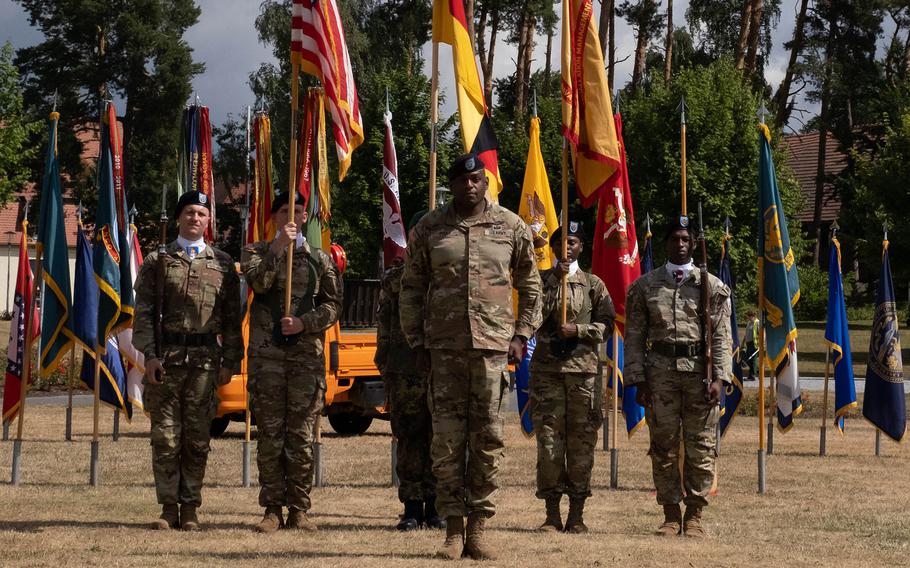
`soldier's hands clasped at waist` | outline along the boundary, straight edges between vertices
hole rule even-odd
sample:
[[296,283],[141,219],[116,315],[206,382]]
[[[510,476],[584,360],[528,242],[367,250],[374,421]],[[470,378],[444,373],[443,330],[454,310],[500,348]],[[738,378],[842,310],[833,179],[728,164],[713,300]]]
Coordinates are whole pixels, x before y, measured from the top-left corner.
[[296,241],[298,232],[298,229],[296,223],[290,222],[279,230],[277,236],[272,243],[271,248],[273,254],[279,255],[282,251],[286,250],[289,244]]
[[159,360],[157,358],[153,359],[145,360],[145,376],[149,383],[155,385],[160,384],[161,381],[161,377],[165,375],[165,369]]

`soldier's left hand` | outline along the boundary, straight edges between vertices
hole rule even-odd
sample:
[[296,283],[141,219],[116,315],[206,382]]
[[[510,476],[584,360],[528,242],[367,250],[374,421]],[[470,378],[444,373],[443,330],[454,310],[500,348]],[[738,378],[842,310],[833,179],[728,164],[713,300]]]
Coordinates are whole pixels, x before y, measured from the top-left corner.
[[520,337],[516,336],[512,338],[512,339],[509,345],[508,352],[508,359],[509,363],[518,364],[524,355],[525,344]]
[[714,380],[709,385],[705,394],[706,401],[713,405],[719,404],[721,396],[721,392],[722,386],[720,380]]
[[565,338],[570,338],[577,337],[578,333],[577,325],[573,323],[567,323],[562,325],[559,329],[559,333],[560,337]]
[[229,368],[222,367],[219,371],[218,380],[218,385],[221,386],[227,385],[230,382],[233,375],[233,370]]
[[303,332],[303,323],[301,319],[291,316],[281,318],[281,326],[282,334],[287,335],[294,335]]

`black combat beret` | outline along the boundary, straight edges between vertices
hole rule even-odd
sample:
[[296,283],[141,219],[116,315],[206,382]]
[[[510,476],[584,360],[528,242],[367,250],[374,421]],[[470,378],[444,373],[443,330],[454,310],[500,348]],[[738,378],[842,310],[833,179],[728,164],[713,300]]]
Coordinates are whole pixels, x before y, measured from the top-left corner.
[[673,233],[679,230],[687,231],[694,240],[695,236],[695,230],[692,221],[689,217],[682,215],[675,217],[667,224],[664,236],[664,241],[670,238]]
[[[290,198],[290,192],[285,192],[277,195],[273,201],[271,207],[271,211],[274,215],[283,205],[289,204]],[[295,208],[297,204],[304,205],[305,201],[303,196],[298,192],[295,198]]]
[[457,157],[448,170],[448,177],[449,181],[453,180],[464,175],[484,169],[484,165],[476,153],[468,153]]
[[[568,235],[574,237],[585,243],[585,233],[583,223],[576,221],[569,221]],[[562,227],[558,227],[552,234],[549,241],[551,247],[555,247],[559,244],[562,237]]]
[[181,195],[177,202],[175,209],[175,218],[178,218],[183,208],[190,205],[195,205],[204,207],[210,211],[211,209],[211,201],[207,195],[201,192],[195,191],[188,191]]

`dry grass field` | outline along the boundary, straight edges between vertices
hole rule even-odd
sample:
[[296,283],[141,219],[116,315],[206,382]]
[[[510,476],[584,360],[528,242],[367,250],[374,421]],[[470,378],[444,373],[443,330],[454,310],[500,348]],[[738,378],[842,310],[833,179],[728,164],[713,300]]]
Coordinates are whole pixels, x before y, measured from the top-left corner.
[[[324,435],[326,487],[315,489],[313,516],[322,529],[315,536],[283,531],[267,537],[250,530],[258,519],[257,488],[241,488],[240,425],[232,425],[227,438],[214,441],[201,514],[207,529],[202,533],[154,532],[145,528],[157,513],[152,482],[147,420],[141,416],[123,427],[120,442],[105,438],[101,448],[103,485],[96,490],[88,486],[90,408],[76,408],[76,441],[64,442],[64,408],[31,406],[27,411],[27,435],[22,463],[23,485],[9,486],[12,442],[0,443],[0,566],[166,566],[170,567],[221,566],[267,567],[286,566],[444,566],[431,556],[442,537],[436,532],[399,533],[392,529],[399,506],[389,479],[389,435],[386,423],[376,423],[365,436],[350,438]],[[793,432],[775,437],[775,454],[768,459],[768,494],[756,495],[755,417],[739,417],[722,445],[719,492],[706,514],[711,538],[696,542],[684,538],[662,539],[649,535],[660,519],[650,480],[646,431],[620,442],[620,491],[609,491],[609,454],[597,451],[592,497],[586,519],[593,532],[583,536],[543,536],[532,530],[542,521],[542,503],[534,498],[535,443],[522,436],[510,413],[507,417],[507,449],[501,473],[497,515],[491,520],[491,536],[502,556],[489,566],[876,566],[902,566],[910,556],[910,448],[883,441],[883,457],[873,458],[873,429],[861,420],[851,420],[844,439],[829,430],[828,457],[818,458],[818,421],[799,418]],[[110,432],[110,413],[104,413],[103,427]]]

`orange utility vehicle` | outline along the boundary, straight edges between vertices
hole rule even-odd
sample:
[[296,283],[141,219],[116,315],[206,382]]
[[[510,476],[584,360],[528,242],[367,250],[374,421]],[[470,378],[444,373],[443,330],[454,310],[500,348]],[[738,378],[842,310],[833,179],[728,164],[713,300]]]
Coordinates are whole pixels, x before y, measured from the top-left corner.
[[[373,361],[376,349],[376,321],[380,286],[378,280],[343,280],[344,295],[343,306],[338,323],[326,331],[325,342],[326,389],[324,414],[335,431],[343,435],[355,435],[364,433],[375,418],[389,419],[384,405],[385,393],[380,374]],[[245,373],[234,376],[229,384],[219,388],[220,403],[211,427],[213,437],[221,435],[232,421],[244,422],[248,398]],[[255,415],[251,419],[255,425]]]

